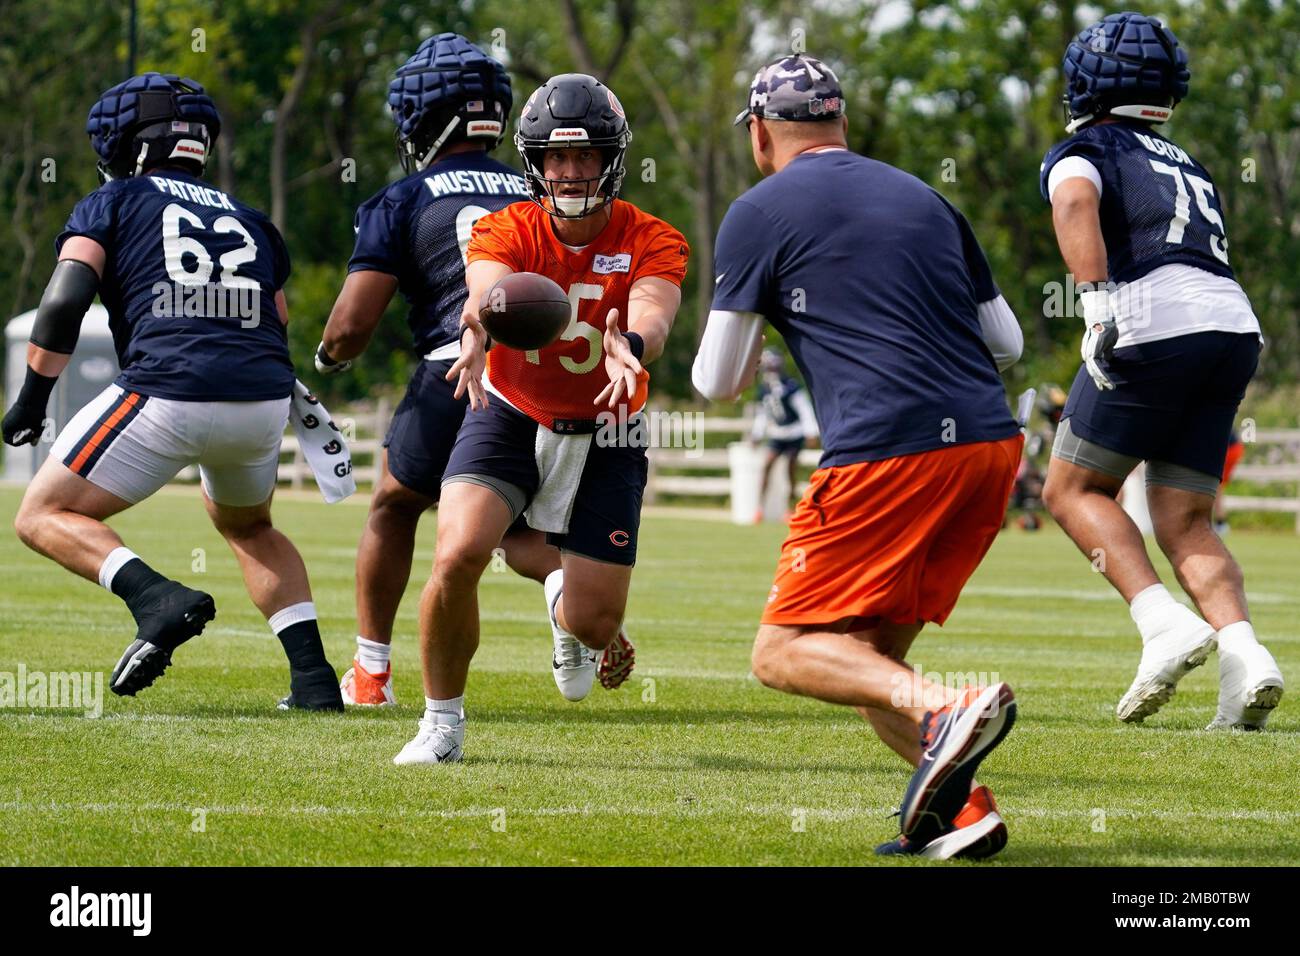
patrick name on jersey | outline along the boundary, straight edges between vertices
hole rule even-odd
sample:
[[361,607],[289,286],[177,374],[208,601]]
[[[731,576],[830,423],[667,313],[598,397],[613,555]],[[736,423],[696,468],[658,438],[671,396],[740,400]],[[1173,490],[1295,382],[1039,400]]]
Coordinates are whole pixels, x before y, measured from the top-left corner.
[[516,195],[525,199],[528,195],[527,186],[522,176],[485,170],[463,169],[431,174],[424,177],[424,182],[435,198],[456,194]]

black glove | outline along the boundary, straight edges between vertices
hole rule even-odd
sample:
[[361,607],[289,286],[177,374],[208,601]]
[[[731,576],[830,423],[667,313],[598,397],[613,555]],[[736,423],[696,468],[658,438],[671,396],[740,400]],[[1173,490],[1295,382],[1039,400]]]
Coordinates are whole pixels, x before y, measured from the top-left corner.
[[4,416],[2,428],[4,442],[16,447],[26,444],[36,444],[42,435],[49,397],[57,381],[57,377],[43,376],[28,367],[23,387],[13,405]]

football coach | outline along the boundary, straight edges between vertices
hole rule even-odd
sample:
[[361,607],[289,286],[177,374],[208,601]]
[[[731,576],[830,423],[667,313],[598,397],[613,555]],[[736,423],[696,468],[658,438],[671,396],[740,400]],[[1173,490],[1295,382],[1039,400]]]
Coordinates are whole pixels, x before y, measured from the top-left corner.
[[714,300],[692,373],[695,387],[709,399],[733,399],[752,382],[762,345],[764,320],[782,335],[811,392],[826,451],[793,515],[753,650],[753,673],[768,687],[858,709],[885,743],[917,769],[902,802],[900,836],[877,852],[986,857],[1005,846],[1006,831],[990,792],[973,781],[977,766],[1012,727],[1015,698],[1007,684],[955,689],[927,682],[904,663],[910,645],[926,623],[944,623],[1002,524],[1024,439],[1008,408],[999,371],[1019,359],[1023,337],[965,217],[938,193],[908,173],[849,151],[844,98],[836,75],[818,59],[792,53],[758,71],[736,125],[746,125],[753,157],[764,179],[732,203],[716,236]]

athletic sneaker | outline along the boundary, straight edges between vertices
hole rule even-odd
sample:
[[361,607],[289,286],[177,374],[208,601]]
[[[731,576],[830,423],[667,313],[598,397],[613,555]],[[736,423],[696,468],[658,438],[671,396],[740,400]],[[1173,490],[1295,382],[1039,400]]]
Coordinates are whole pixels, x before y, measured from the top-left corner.
[[595,681],[600,653],[585,646],[574,636],[561,628],[557,621],[556,610],[562,592],[562,576],[553,574],[543,583],[553,637],[552,675],[558,688],[565,699],[576,702],[585,698],[589,693]]
[[342,697],[345,704],[360,706],[394,706],[396,702],[392,686],[391,661],[386,667],[385,671],[379,674],[373,674],[365,670],[358,658],[354,658],[353,664],[344,674],[339,684]]
[[927,843],[918,843],[901,836],[876,848],[876,855],[917,855],[933,859],[948,859],[955,858],[982,859],[991,857],[1007,845],[1007,829],[991,792],[986,786],[978,786],[971,792],[965,804],[955,818],[952,828]]
[[605,689],[614,690],[624,683],[633,670],[635,662],[635,648],[622,627],[614,641],[599,654],[597,673],[598,680]]
[[172,652],[181,644],[200,633],[215,616],[215,604],[210,594],[188,588],[176,581],[168,580],[155,585],[144,594],[148,601],[136,618],[138,629],[135,637],[119,659],[111,674],[110,689],[118,695],[132,696],[151,685],[170,665]]
[[282,710],[296,709],[310,711],[344,711],[344,704],[333,668],[325,663],[307,670],[295,671],[291,668],[291,689],[289,694],[279,702],[278,707]]
[[1218,709],[1215,719],[1207,726],[1207,730],[1224,729],[1263,730],[1269,716],[1279,703],[1284,690],[1282,674],[1270,652],[1262,644],[1251,642],[1237,647],[1229,654],[1220,649],[1219,660],[1220,686]]
[[1178,681],[1192,670],[1204,664],[1217,645],[1217,634],[1211,626],[1197,618],[1193,626],[1161,634],[1145,643],[1135,679],[1117,705],[1117,717],[1123,722],[1140,722],[1155,713],[1173,697]]
[[923,845],[943,835],[954,826],[955,819],[970,797],[972,780],[980,763],[1006,735],[1014,724],[1016,706],[1011,688],[1004,682],[986,688],[968,687],[956,703],[924,715],[922,726],[922,759],[905,792],[900,811],[900,834],[911,842]]
[[[419,733],[405,745],[393,761],[396,765],[449,763],[461,760],[464,737],[465,720],[463,716],[453,723],[436,722],[426,715],[419,720]],[[438,715],[444,718],[451,715]]]

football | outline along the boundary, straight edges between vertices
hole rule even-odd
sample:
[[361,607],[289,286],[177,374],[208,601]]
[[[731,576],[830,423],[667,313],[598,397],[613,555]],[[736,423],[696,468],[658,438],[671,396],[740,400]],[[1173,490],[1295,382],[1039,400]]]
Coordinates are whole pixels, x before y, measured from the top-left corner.
[[492,286],[484,295],[480,305],[479,317],[493,341],[513,349],[532,350],[543,348],[556,340],[570,320],[571,305],[563,289],[551,279],[536,273],[522,272],[505,276]]

